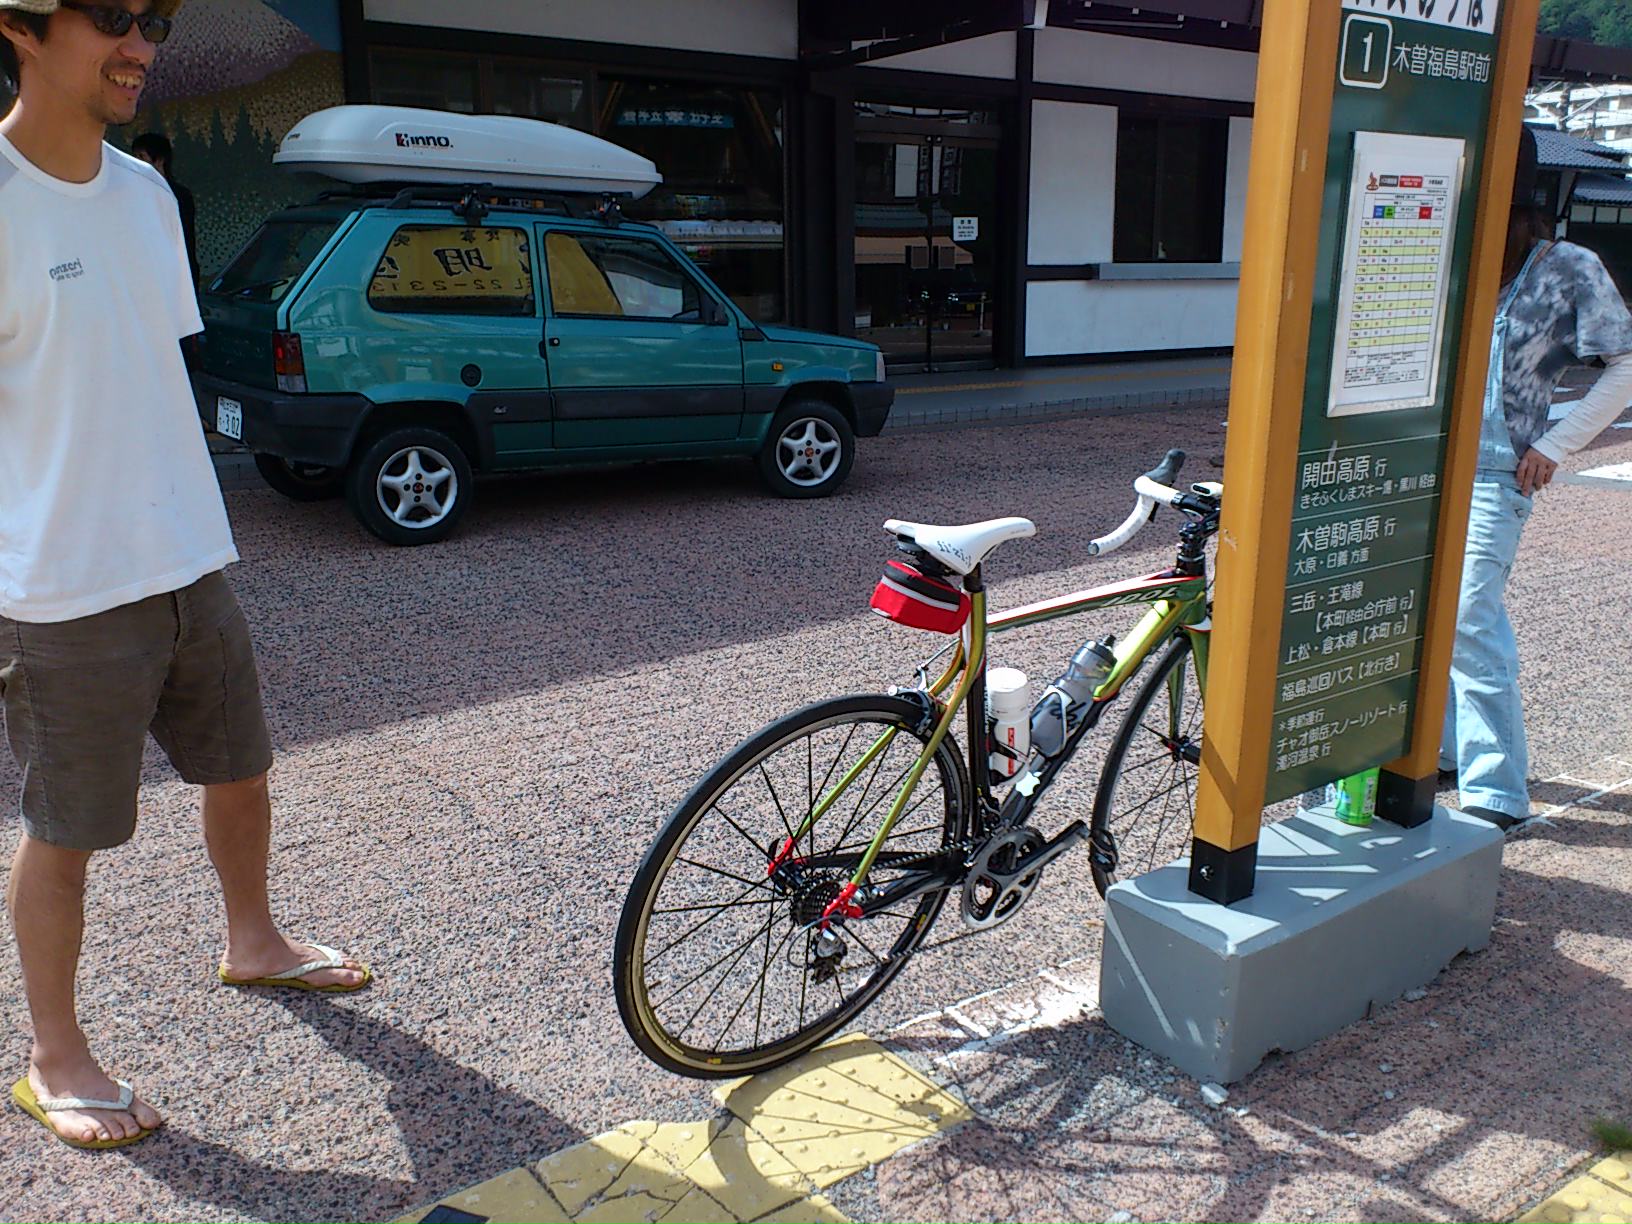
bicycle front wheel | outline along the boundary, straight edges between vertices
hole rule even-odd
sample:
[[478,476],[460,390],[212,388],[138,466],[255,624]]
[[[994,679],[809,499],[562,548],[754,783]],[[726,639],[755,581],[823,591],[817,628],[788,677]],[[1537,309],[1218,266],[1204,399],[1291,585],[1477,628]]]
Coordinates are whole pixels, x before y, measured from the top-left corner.
[[1118,877],[1142,874],[1188,853],[1192,836],[1202,740],[1202,695],[1189,636],[1180,634],[1135,695],[1106,758],[1092,811],[1093,882],[1102,897]]
[[[778,1065],[820,1044],[863,1010],[904,966],[906,955],[923,940],[946,898],[943,887],[833,928],[845,947],[835,958],[831,943],[818,947],[817,922],[856,868],[928,739],[919,705],[882,694],[817,703],[773,723],[740,745],[705,776],[672,814],[636,872],[622,912],[615,945],[614,981],[620,1012],[632,1039],[649,1058],[673,1072],[700,1077],[748,1075]],[[964,833],[969,791],[965,769],[950,735],[942,741],[873,867],[868,883],[884,888]],[[816,805],[848,776],[851,782],[786,856],[780,853]]]

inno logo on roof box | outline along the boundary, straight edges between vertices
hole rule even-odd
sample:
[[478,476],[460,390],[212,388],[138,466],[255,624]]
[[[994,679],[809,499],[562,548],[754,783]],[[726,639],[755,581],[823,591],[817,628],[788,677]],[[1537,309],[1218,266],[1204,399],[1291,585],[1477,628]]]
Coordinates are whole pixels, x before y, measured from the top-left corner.
[[426,147],[447,148],[451,147],[451,139],[445,136],[435,135],[415,135],[398,132],[395,135],[397,147]]

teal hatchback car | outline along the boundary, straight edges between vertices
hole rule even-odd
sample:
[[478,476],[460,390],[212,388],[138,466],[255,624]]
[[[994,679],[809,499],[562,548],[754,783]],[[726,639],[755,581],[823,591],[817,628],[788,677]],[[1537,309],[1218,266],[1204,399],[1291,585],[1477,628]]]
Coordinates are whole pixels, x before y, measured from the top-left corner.
[[878,347],[857,340],[752,322],[658,228],[620,220],[616,205],[515,188],[398,183],[356,185],[273,215],[200,298],[206,330],[193,382],[204,424],[246,445],[271,487],[300,501],[344,493],[360,522],[392,545],[429,544],[453,530],[471,503],[475,475],[583,464],[726,455],[752,456],[771,491],[787,497],[824,497],[842,486],[855,460],[856,439],[879,434],[894,400]]

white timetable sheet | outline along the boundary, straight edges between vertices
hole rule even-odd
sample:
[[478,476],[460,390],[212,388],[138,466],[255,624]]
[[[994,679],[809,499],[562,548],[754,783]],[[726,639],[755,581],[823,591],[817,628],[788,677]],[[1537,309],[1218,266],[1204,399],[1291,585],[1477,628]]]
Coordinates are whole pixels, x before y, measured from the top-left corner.
[[1465,147],[1464,140],[1360,131],[1354,135],[1354,159],[1347,221],[1342,242],[1342,273],[1328,411],[1333,417],[1431,406],[1436,400],[1444,341],[1450,253],[1463,174]]

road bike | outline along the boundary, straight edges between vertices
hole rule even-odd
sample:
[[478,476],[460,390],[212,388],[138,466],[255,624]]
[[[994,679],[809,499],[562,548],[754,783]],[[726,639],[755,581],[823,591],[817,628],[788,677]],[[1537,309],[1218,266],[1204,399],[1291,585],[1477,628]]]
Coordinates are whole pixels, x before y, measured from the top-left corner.
[[[1101,896],[1120,874],[1152,869],[1188,851],[1202,739],[1202,705],[1211,621],[1207,542],[1217,533],[1223,489],[1214,481],[1173,488],[1185,454],[1173,449],[1158,467],[1135,479],[1136,508],[1115,531],[1088,544],[1089,555],[1105,555],[1127,543],[1165,504],[1183,516],[1174,566],[1161,572],[988,614],[982,564],[998,545],[1036,532],[1029,519],[1008,518],[954,527],[887,521],[899,551],[879,589],[894,608],[907,601],[958,636],[918,669],[915,683],[878,694],[837,697],[792,712],[745,739],[701,779],[668,818],[631,882],[616,935],[613,982],[625,1027],[644,1054],[670,1071],[697,1077],[739,1076],[775,1067],[821,1044],[865,1009],[914,955],[950,941],[924,942],[946,902],[956,899],[966,936],[1002,926],[1026,904],[1052,860],[1086,842],[1093,880]],[[1039,715],[1058,731],[1055,740],[1017,754],[995,738],[986,707],[988,635],[1090,611],[1138,606],[1147,610],[1125,637],[1088,644],[1073,658],[1103,661],[1075,702],[1063,677],[1038,702]],[[1134,692],[1105,759],[1088,819],[1075,818],[1050,837],[1032,823],[1038,804],[1094,727],[1153,658],[1153,668]],[[968,751],[961,753],[952,730],[962,712]]]

